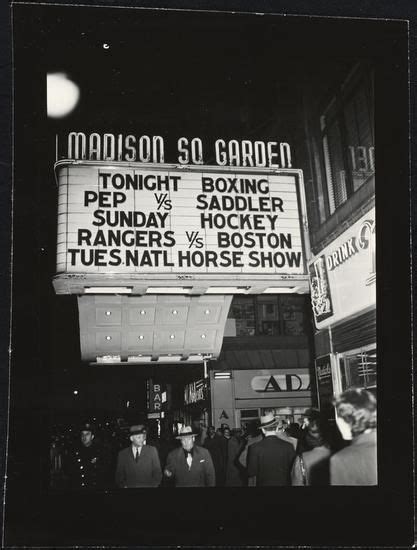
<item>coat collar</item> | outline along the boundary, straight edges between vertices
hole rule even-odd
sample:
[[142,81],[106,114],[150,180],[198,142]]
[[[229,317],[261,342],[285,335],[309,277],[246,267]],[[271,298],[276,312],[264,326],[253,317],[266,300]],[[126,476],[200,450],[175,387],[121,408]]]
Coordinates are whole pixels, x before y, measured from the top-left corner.
[[[193,457],[199,454],[200,452],[200,447],[196,445],[194,445],[192,451],[192,455]],[[182,447],[182,446],[178,448],[178,454],[182,456],[186,457],[186,453]]]
[[[135,448],[132,444],[129,449],[130,453],[133,458],[136,456],[136,446]],[[140,455],[141,457],[143,453],[147,451],[144,450],[146,449],[146,445],[144,444],[141,449]]]
[[352,439],[352,445],[360,445],[369,443],[376,444],[376,437],[377,439],[376,429],[374,429],[369,432],[365,432],[360,434]]

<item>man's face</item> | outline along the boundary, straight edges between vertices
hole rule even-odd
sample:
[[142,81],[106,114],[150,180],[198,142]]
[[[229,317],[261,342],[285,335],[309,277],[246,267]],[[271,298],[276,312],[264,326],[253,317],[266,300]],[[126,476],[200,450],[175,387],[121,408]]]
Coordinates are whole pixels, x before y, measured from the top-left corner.
[[303,429],[307,427],[308,427],[309,423],[309,419],[307,417],[303,417],[301,423],[301,428],[303,428]]
[[81,433],[81,440],[82,444],[86,447],[88,447],[91,445],[94,438],[94,436],[91,431],[85,430],[84,429]]
[[209,427],[208,429],[208,433],[209,437],[213,437],[215,433],[215,431],[214,427]]
[[146,434],[142,433],[143,434],[137,434],[130,436],[130,438],[132,442],[135,447],[139,447],[143,446],[144,442],[146,438]]
[[185,436],[181,438],[181,444],[183,449],[190,452],[193,447],[195,438],[195,436]]
[[230,429],[224,429],[224,437],[229,438],[231,437],[231,434]]

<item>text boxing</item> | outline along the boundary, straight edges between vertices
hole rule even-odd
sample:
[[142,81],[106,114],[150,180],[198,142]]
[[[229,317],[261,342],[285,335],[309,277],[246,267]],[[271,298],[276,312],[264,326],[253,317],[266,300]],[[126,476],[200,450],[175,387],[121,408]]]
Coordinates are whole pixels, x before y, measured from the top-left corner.
[[260,274],[264,268],[267,273],[286,276],[303,274],[305,270],[296,176],[288,171],[282,174],[267,172],[247,171],[241,174],[210,169],[203,171],[170,168],[116,165],[108,168],[101,164],[84,166],[82,162],[69,166],[57,176],[60,186],[58,244],[58,270],[76,272],[113,273],[159,273],[181,275],[188,273],[213,273]]

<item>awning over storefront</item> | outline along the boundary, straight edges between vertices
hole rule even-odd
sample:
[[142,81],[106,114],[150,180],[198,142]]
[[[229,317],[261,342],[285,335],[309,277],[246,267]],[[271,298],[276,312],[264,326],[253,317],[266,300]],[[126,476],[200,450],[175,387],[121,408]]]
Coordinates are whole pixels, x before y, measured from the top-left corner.
[[309,354],[307,349],[237,349],[235,350],[223,350],[217,362],[214,366],[216,370],[260,369],[287,368],[309,368]]

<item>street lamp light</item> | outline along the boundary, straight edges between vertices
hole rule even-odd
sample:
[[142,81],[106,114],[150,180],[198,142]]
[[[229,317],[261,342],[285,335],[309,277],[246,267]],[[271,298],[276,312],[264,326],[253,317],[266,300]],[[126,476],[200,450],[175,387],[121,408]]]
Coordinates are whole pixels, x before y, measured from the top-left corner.
[[70,80],[65,73],[47,73],[47,113],[50,118],[62,118],[72,112],[79,100],[80,94],[80,90],[77,84]]

